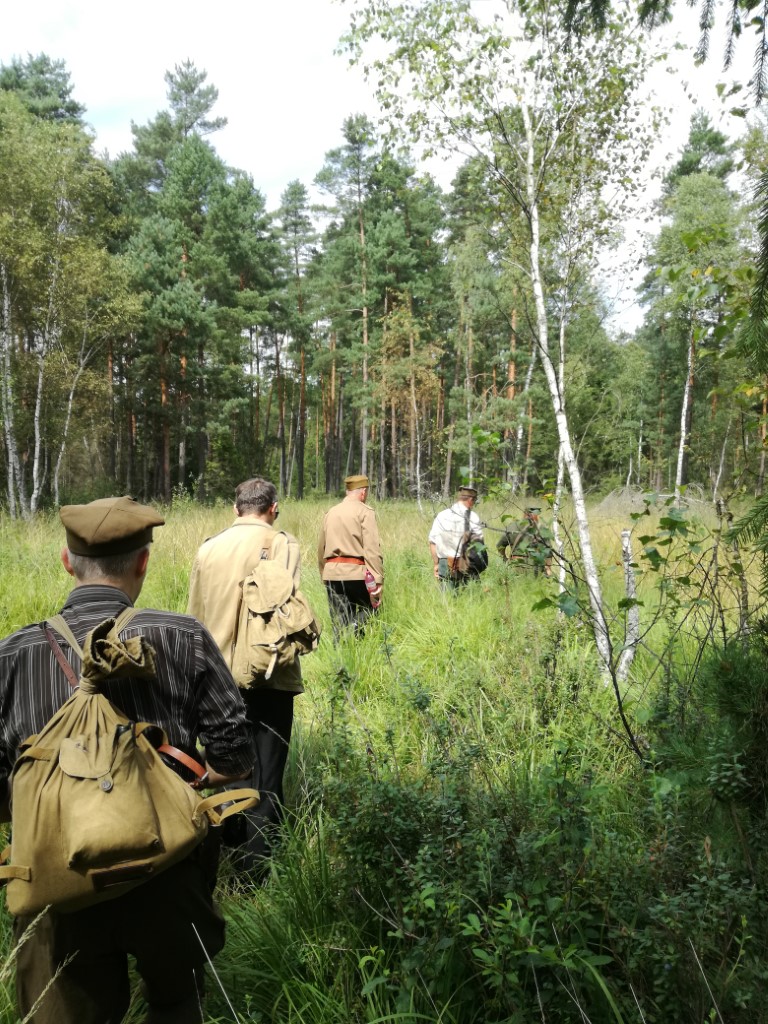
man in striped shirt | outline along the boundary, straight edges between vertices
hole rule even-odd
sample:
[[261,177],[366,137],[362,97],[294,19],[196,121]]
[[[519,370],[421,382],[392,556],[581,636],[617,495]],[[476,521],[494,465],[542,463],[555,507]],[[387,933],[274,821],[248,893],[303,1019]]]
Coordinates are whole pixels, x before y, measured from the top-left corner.
[[[224,921],[212,901],[217,859],[216,837],[211,835],[190,857],[123,896],[70,913],[48,912],[17,950],[17,994],[21,1016],[27,1015],[43,992],[42,1002],[31,1019],[37,1024],[99,1024],[122,1020],[130,1000],[127,955],[134,955],[149,1008],[147,1021],[168,1024],[194,1024],[203,1020],[201,1001],[203,963],[224,946]],[[175,747],[203,747],[211,787],[247,776],[253,761],[253,748],[242,699],[211,635],[191,616],[141,608],[120,635],[123,639],[140,633],[155,650],[157,678],[151,682],[122,679],[106,683],[103,693],[131,719],[159,724]],[[117,616],[138,599],[146,574],[153,528],[165,521],[151,509],[124,497],[61,508],[67,543],[61,554],[64,567],[77,581],[61,612],[79,643],[98,622]],[[70,687],[39,624],[32,624],[0,642],[0,791],[5,790],[21,742],[40,730],[71,694]],[[77,674],[81,662],[61,637],[60,647]],[[30,922],[19,916],[13,925],[19,939]]]

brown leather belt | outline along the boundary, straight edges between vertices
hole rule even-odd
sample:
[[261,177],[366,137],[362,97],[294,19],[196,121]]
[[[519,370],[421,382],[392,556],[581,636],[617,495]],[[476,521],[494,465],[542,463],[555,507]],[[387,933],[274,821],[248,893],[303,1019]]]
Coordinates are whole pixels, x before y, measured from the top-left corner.
[[160,754],[164,754],[177,761],[195,775],[195,782],[198,786],[206,784],[208,776],[207,769],[194,759],[178,748],[168,743],[165,743],[156,748]]
[[344,556],[335,556],[337,557],[326,558],[326,563],[330,562],[339,563],[347,563],[361,565],[365,565],[365,559],[361,558]]

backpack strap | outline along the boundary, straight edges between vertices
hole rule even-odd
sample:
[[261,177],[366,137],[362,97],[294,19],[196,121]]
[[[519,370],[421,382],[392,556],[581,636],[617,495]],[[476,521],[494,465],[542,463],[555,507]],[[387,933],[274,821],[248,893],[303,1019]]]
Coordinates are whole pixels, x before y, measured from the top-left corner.
[[[272,550],[273,544],[277,536],[282,536],[287,537],[286,531],[276,531],[273,529],[270,530],[266,539],[266,543],[263,544],[260,556],[260,560],[268,559],[273,560]],[[285,568],[288,569],[289,565],[288,554],[289,548],[286,546]]]
[[[79,681],[72,668],[62,651],[52,631],[48,622],[44,622],[40,624],[44,631],[45,636],[69,684],[73,689],[77,689],[79,685]],[[76,643],[73,636],[72,640]]]
[[[50,644],[52,638],[48,636],[50,629],[46,627],[51,627],[57,631],[67,642],[72,649],[82,660],[83,656],[83,650],[65,619],[60,613],[43,622],[42,625]],[[55,654],[57,648],[60,650],[57,643],[53,650]]]
[[258,803],[261,796],[258,790],[247,787],[231,790],[222,790],[201,800],[196,809],[196,814],[207,814],[212,825],[219,825],[225,820],[236,813],[250,809]]
[[267,560],[272,559],[272,546],[277,532],[273,530],[269,530],[265,539],[265,541],[262,545],[262,549],[259,556],[259,560]]
[[[259,561],[266,560],[272,560],[272,548],[275,537],[280,534],[285,535],[285,531],[276,531],[271,529],[266,532],[259,555]],[[238,584],[238,602],[235,617],[235,629],[231,644],[231,656],[233,658],[238,638],[240,615],[242,606],[243,594],[243,585],[247,576]],[[248,575],[254,571],[254,567]]]
[[[84,653],[67,622],[60,613],[41,623],[41,626],[57,660],[71,686],[76,689],[79,685],[79,681],[51,630],[51,626],[66,640],[72,650],[76,652],[82,661]],[[136,608],[129,606],[115,619],[114,631],[118,634],[128,625],[137,612]]]

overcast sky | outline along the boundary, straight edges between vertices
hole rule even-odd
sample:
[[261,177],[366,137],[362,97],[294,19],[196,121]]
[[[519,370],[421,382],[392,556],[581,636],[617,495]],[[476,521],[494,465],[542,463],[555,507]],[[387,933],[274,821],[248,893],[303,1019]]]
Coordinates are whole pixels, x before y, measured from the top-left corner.
[[[248,171],[267,199],[268,208],[275,209],[288,182],[297,178],[309,186],[322,165],[326,151],[340,145],[342,120],[356,112],[377,113],[371,94],[361,75],[333,51],[347,23],[348,8],[331,0],[225,0],[219,4],[194,0],[136,0],[120,6],[101,0],[5,0],[0,31],[0,63],[45,52],[53,59],[64,59],[74,86],[74,98],[87,107],[86,118],[96,132],[96,149],[115,155],[132,147],[131,120],[143,125],[167,106],[165,72],[189,58],[220,91],[214,114],[228,117],[228,127],[211,138],[219,154],[229,165]],[[654,163],[665,166],[685,142],[691,114],[699,102],[725,131],[737,134],[744,124],[728,117],[716,96],[715,83],[723,79],[717,52],[703,69],[694,69],[690,54],[675,52],[667,70],[658,70],[654,78],[657,95],[672,111],[672,123],[658,143]],[[682,5],[679,18],[685,19],[684,40],[695,43],[695,12]],[[449,174],[443,171],[441,184],[448,185]],[[742,69],[748,75],[749,53]],[[658,186],[649,184],[649,197]]]

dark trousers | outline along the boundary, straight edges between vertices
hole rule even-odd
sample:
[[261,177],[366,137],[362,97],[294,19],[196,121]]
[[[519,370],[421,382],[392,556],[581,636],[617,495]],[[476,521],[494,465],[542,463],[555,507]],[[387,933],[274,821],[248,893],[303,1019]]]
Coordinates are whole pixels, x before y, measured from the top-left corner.
[[34,918],[24,915],[14,920],[14,933],[18,943],[16,985],[20,1016],[25,1019],[39,998],[41,1003],[30,1019],[35,1024],[120,1024],[131,1001],[127,957],[133,955],[148,1005],[147,1024],[200,1024],[204,1019],[202,1008],[203,970],[207,954],[212,958],[224,945],[225,923],[212,901],[219,838],[213,833],[190,857],[122,896],[72,913],[60,914],[49,911],[24,935]]
[[261,799],[256,808],[230,818],[232,825],[225,836],[225,842],[237,849],[232,858],[237,868],[245,872],[256,872],[263,870],[271,854],[277,828],[284,817],[284,796],[283,781],[293,724],[295,693],[267,688],[241,689],[254,739],[256,758],[250,781],[242,781],[229,787],[234,789],[249,784],[259,790]]
[[353,626],[356,636],[362,636],[364,632],[364,623],[373,612],[369,593],[364,580],[327,580],[325,584],[334,631],[337,636],[341,629]]

